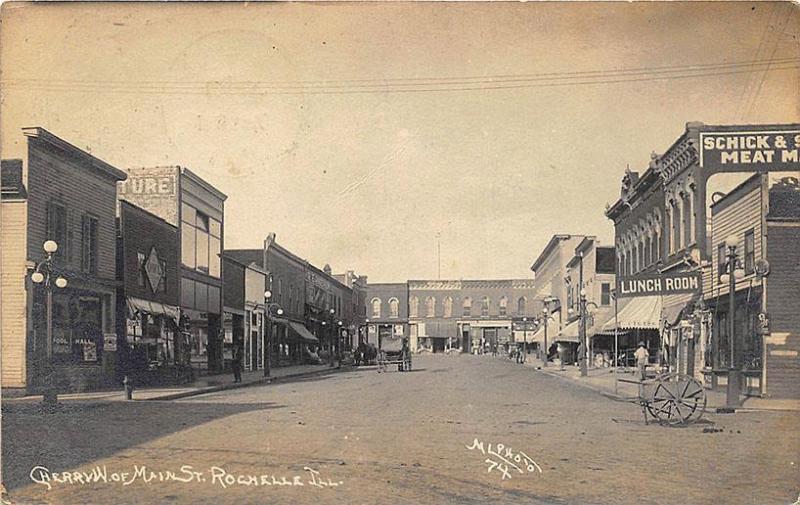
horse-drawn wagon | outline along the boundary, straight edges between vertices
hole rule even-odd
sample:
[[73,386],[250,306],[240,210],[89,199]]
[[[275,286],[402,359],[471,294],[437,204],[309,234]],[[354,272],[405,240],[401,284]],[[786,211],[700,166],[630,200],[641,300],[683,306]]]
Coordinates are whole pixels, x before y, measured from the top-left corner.
[[398,371],[410,371],[412,366],[411,355],[410,349],[408,345],[408,339],[401,336],[383,336],[379,339],[378,360],[378,373],[385,371],[389,365],[398,365]]

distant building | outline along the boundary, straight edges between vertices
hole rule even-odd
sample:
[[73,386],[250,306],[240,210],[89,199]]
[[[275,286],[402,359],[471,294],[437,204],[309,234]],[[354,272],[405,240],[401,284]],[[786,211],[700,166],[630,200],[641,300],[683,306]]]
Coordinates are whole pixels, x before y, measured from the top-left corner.
[[43,284],[31,282],[35,267],[47,257],[42,244],[51,239],[59,245],[54,257],[55,276],[61,276],[69,282],[65,288],[52,287],[52,361],[62,382],[62,390],[85,390],[114,385],[116,373],[116,292],[116,183],[126,178],[125,173],[42,128],[35,127],[21,129],[27,142],[16,144],[21,152],[12,153],[13,159],[4,159],[0,168],[2,183],[1,206],[0,263],[2,299],[0,319],[2,335],[2,370],[0,378],[4,392],[35,392],[42,386],[47,357],[46,289]]
[[396,337],[409,338],[408,284],[403,282],[401,283],[371,283],[367,285],[366,299],[367,303],[366,320],[367,326],[366,341],[377,347],[381,339],[387,337]]

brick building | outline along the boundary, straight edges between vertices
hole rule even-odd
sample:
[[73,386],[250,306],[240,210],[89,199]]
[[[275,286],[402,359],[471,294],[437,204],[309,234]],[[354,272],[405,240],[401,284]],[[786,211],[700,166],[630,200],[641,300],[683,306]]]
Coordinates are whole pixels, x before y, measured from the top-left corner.
[[222,288],[223,279],[220,255],[224,244],[224,203],[227,196],[184,166],[127,168],[128,180],[118,186],[119,197],[151,212],[180,229],[180,285],[181,329],[187,337],[192,366],[198,371],[220,371],[223,367]]
[[119,288],[117,292],[117,353],[119,358],[118,377],[127,374],[139,385],[178,382],[189,379],[191,372],[188,368],[188,350],[183,343],[179,327],[180,315],[179,307],[180,285],[179,241],[178,228],[155,215],[124,200],[120,200],[117,225],[117,277]]
[[26,142],[16,143],[3,154],[11,158],[2,160],[2,233],[0,237],[0,252],[2,268],[2,385],[4,390],[35,391],[42,385],[42,374],[47,362],[46,287],[30,280],[35,266],[45,259],[44,241],[53,240],[59,245],[54,257],[55,272],[69,282],[65,288],[52,287],[53,305],[52,359],[64,390],[86,390],[114,384],[116,352],[103,348],[106,338],[115,343],[116,291],[116,183],[126,178],[125,173],[42,128],[22,128]]
[[369,283],[367,287],[366,299],[368,304],[366,314],[367,332],[365,341],[378,347],[379,340],[385,337],[402,337],[406,338],[409,336],[408,283]]

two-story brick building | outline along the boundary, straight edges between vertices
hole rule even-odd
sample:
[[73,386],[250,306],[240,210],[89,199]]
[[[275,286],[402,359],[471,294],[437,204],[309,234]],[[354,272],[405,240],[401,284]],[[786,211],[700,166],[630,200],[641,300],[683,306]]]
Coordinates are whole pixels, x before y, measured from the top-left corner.
[[[21,129],[26,141],[12,144],[3,154],[10,157],[2,161],[2,233],[0,239],[0,255],[2,259],[2,385],[4,390],[33,391],[43,385],[43,372],[48,366],[47,348],[52,349],[52,361],[63,390],[83,390],[112,385],[115,377],[116,352],[103,347],[107,339],[115,343],[116,291],[116,184],[126,178],[126,174],[98,158],[39,127]],[[33,270],[47,257],[42,245],[48,240],[56,241],[58,248],[54,255],[54,274],[68,280],[64,289],[52,284],[52,342],[47,341],[47,300],[45,283],[32,283]]]
[[222,329],[223,300],[222,295],[223,277],[220,257],[224,243],[224,203],[227,196],[186,167],[166,166],[133,168],[126,169],[129,178],[118,186],[119,197],[151,212],[179,229],[180,238],[179,247],[181,264],[180,285],[181,330],[186,337],[192,365],[198,372],[222,370],[223,364],[224,333]]

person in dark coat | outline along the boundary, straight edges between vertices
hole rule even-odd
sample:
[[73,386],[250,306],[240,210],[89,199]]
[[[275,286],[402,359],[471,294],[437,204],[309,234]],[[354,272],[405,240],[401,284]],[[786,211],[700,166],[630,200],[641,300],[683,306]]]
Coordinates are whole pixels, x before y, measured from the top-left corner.
[[234,376],[234,383],[238,383],[242,382],[241,370],[242,366],[242,347],[237,344],[234,348],[232,358],[232,369]]

